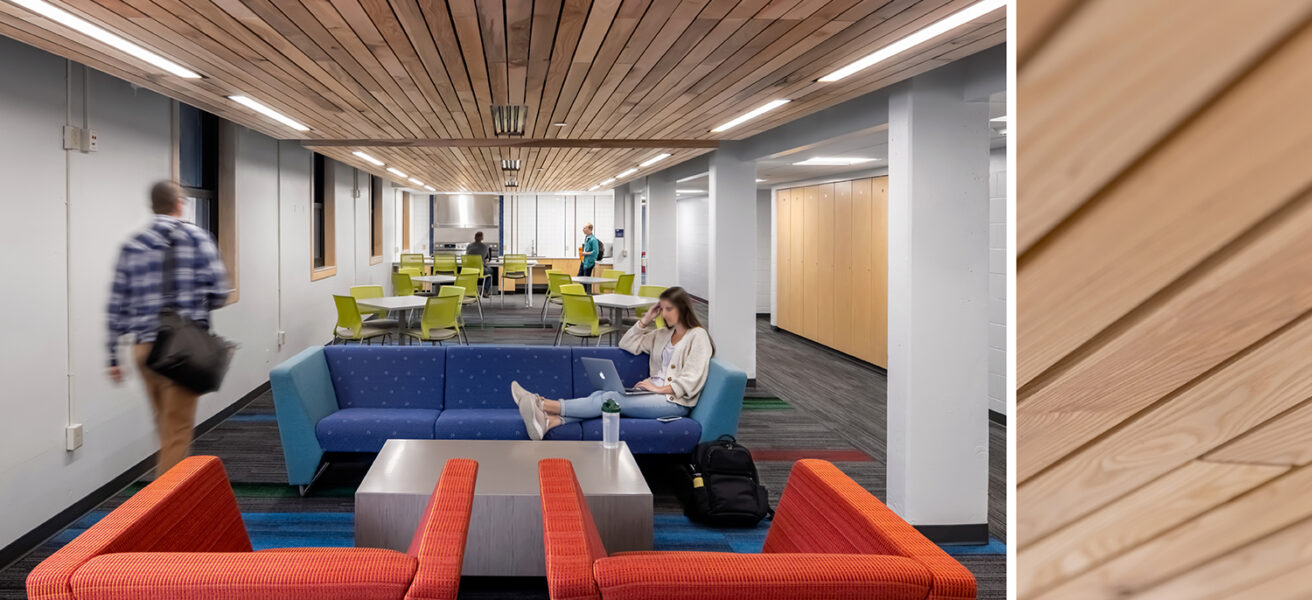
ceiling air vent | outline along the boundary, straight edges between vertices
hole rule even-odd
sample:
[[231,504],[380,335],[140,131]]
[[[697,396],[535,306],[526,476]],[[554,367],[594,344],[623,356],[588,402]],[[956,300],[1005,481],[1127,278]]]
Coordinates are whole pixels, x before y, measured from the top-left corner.
[[528,106],[524,105],[491,105],[491,115],[494,127],[494,133],[498,136],[525,136],[525,126]]
[[503,171],[516,171],[520,170],[521,161],[517,159],[503,159],[501,162],[501,167]]
[[510,180],[505,183],[505,187],[512,188],[517,188],[518,186],[518,182],[514,179]]

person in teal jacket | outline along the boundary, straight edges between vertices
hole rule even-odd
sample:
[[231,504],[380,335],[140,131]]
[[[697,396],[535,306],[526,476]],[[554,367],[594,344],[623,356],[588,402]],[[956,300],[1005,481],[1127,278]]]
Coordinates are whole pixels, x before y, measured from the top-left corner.
[[578,276],[590,276],[599,257],[599,241],[593,234],[593,225],[589,222],[582,230],[585,235],[583,247],[583,257],[578,274]]

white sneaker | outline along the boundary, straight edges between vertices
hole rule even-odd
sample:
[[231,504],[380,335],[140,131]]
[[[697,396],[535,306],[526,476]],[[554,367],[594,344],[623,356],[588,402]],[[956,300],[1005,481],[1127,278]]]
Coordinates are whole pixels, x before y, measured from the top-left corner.
[[529,437],[534,440],[541,440],[544,432],[544,429],[540,423],[538,416],[537,403],[535,395],[531,395],[522,399],[518,405],[520,415],[523,421]]
[[511,386],[510,384],[512,396],[517,406],[521,406],[525,398],[530,398],[534,395],[525,389],[516,381],[512,381]]

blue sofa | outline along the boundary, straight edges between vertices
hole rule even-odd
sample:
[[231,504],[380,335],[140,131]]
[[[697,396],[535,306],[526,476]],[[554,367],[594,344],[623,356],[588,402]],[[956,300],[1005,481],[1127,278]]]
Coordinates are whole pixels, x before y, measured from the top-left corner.
[[[529,439],[509,391],[512,379],[550,399],[580,397],[595,391],[582,367],[581,357],[612,358],[626,386],[649,376],[647,355],[634,355],[615,347],[481,346],[344,346],[310,347],[271,370],[270,377],[289,483],[306,487],[315,478],[327,452],[377,453],[387,439]],[[745,373],[712,358],[705,388],[689,418],[665,422],[643,419],[621,419],[620,436],[635,454],[673,454],[690,452],[698,442],[736,433],[746,382]],[[601,419],[562,425],[547,432],[547,440],[601,440]]]

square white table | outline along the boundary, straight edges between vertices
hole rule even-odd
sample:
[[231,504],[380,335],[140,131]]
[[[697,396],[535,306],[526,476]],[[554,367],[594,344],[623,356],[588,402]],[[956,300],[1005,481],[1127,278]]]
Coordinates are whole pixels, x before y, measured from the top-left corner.
[[449,275],[431,275],[427,276],[412,276],[411,281],[420,282],[438,285],[445,284],[450,284],[456,282],[456,277]]
[[545,567],[537,461],[546,458],[564,458],[571,461],[608,553],[652,549],[653,496],[625,443],[608,451],[597,441],[388,440],[355,493],[355,546],[376,547],[406,551],[447,459],[466,458],[478,461],[479,467],[462,572],[466,576],[545,576]]
[[611,325],[623,330],[622,317],[624,312],[640,307],[651,306],[659,302],[659,298],[620,294],[607,293],[592,296],[594,304],[599,307],[611,308]]
[[397,319],[396,338],[396,343],[400,344],[400,338],[404,322],[408,320],[408,311],[418,309],[422,310],[426,306],[427,300],[430,296],[410,295],[408,296],[390,296],[362,299],[357,299],[357,305],[364,308],[383,309],[390,311],[403,311],[403,315]]

